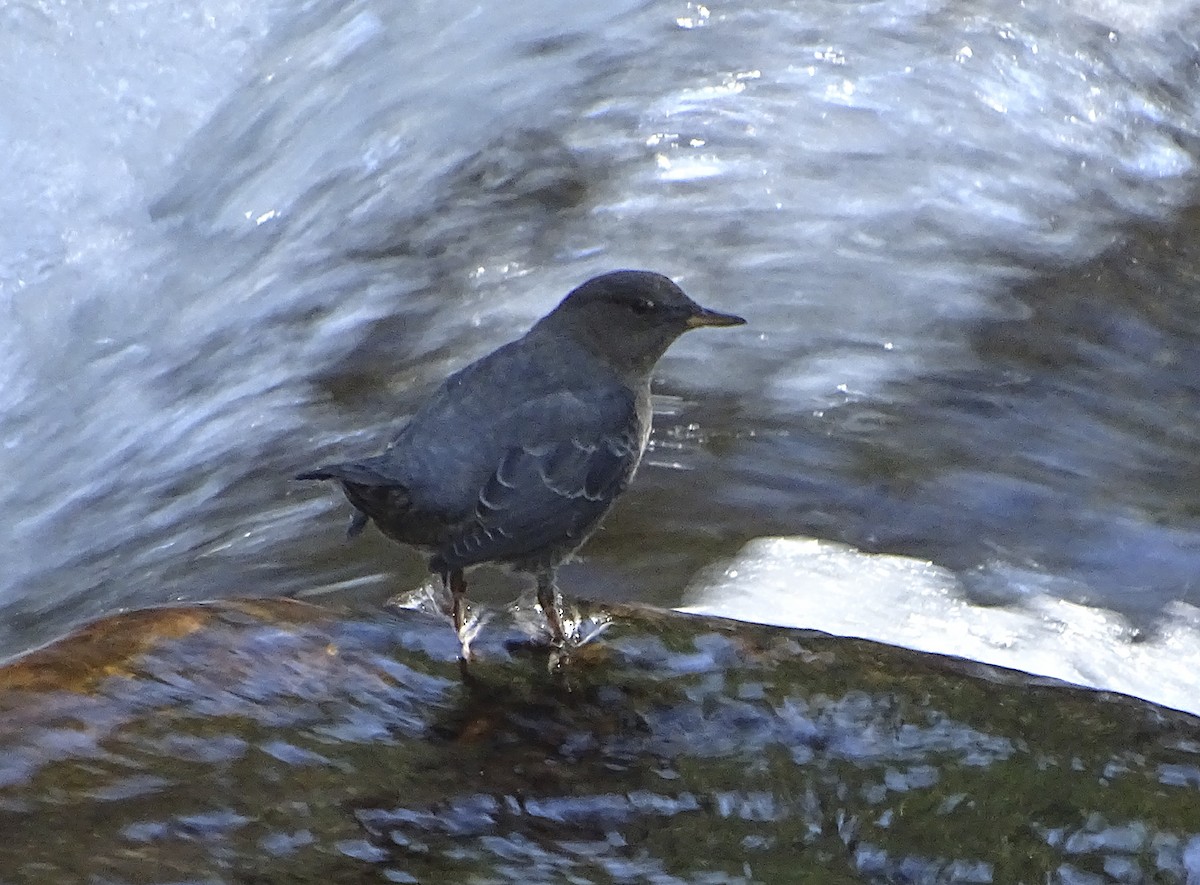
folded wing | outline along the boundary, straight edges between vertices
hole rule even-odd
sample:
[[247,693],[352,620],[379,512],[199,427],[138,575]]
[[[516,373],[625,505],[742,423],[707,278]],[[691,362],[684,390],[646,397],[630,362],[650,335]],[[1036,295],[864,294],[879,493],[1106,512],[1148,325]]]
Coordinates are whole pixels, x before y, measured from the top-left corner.
[[525,565],[552,564],[581,545],[629,482],[641,457],[642,433],[632,402],[623,397],[620,402],[593,403],[586,414],[561,407],[550,439],[523,442],[507,449],[480,491],[472,514],[455,527],[449,543],[443,548],[442,559],[453,568],[490,560],[507,561]]

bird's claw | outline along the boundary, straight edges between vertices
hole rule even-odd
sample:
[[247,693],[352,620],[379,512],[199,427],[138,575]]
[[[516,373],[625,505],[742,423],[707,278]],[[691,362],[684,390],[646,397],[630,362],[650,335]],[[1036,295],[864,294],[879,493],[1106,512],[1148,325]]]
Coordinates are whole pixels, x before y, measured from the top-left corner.
[[476,610],[471,612],[458,632],[458,637],[461,644],[461,658],[465,661],[472,660],[471,644],[491,617],[490,613]]

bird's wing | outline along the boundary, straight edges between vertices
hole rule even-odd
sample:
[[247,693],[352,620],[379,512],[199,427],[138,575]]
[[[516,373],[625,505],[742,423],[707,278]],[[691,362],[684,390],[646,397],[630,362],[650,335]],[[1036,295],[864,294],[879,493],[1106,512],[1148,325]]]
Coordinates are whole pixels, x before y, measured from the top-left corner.
[[442,556],[448,564],[462,566],[490,560],[523,562],[564,555],[580,545],[630,480],[641,456],[643,436],[632,397],[625,391],[597,401],[559,394],[529,402],[530,430],[522,441],[506,449],[496,467],[481,488],[472,514],[459,524]]

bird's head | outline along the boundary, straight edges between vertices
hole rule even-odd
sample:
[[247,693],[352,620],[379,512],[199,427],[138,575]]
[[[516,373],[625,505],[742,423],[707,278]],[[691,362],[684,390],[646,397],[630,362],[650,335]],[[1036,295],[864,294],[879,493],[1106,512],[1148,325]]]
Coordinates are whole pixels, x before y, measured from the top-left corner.
[[741,317],[704,308],[692,300],[673,282],[662,274],[646,271],[620,270],[594,277],[573,290],[537,327],[540,331],[568,337],[623,374],[647,374],[670,345],[685,331],[704,326],[734,326],[746,323]]

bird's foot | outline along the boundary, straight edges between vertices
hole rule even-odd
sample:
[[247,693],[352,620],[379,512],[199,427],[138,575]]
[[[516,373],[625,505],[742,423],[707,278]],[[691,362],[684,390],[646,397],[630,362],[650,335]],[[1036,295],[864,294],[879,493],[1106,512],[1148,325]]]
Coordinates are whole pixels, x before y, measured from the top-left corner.
[[573,642],[577,647],[586,645],[594,641],[614,623],[612,617],[607,613],[597,613],[584,617],[580,617],[575,620],[575,626],[573,634]]
[[490,613],[482,611],[470,611],[462,626],[458,631],[458,637],[461,644],[461,660],[466,661],[472,660],[471,644],[480,633],[491,617]]
[[565,635],[562,642],[552,642],[547,662],[548,671],[555,676],[565,676],[569,670],[574,655],[588,656],[585,649],[615,622],[607,612],[597,611],[585,614],[577,606],[571,606],[566,612],[560,609],[561,621]]
[[548,602],[539,596],[538,606],[541,610],[547,626],[551,635],[551,642],[557,648],[562,648],[568,645],[574,633],[575,627],[574,623],[569,623],[563,609],[561,594],[556,590],[553,595],[553,599]]
[[553,606],[544,601],[545,597],[540,594],[536,596],[530,591],[521,595],[509,608],[515,626],[531,640],[538,645],[549,645],[560,648],[571,644],[571,639],[574,629],[574,624],[570,614],[563,614],[561,595],[555,592]]
[[552,613],[546,615],[546,626],[550,634],[550,639],[554,646],[560,648],[570,647],[577,648],[587,645],[596,639],[612,625],[613,619],[608,613],[600,611],[585,614],[579,606],[572,604],[564,606],[561,595],[557,595]]
[[577,606],[570,603],[564,604],[561,594],[556,593],[553,607],[549,609],[536,600],[532,593],[526,593],[509,608],[516,626],[538,644],[547,645],[565,656],[569,651],[591,643],[612,624],[612,618],[604,612],[585,613]]

